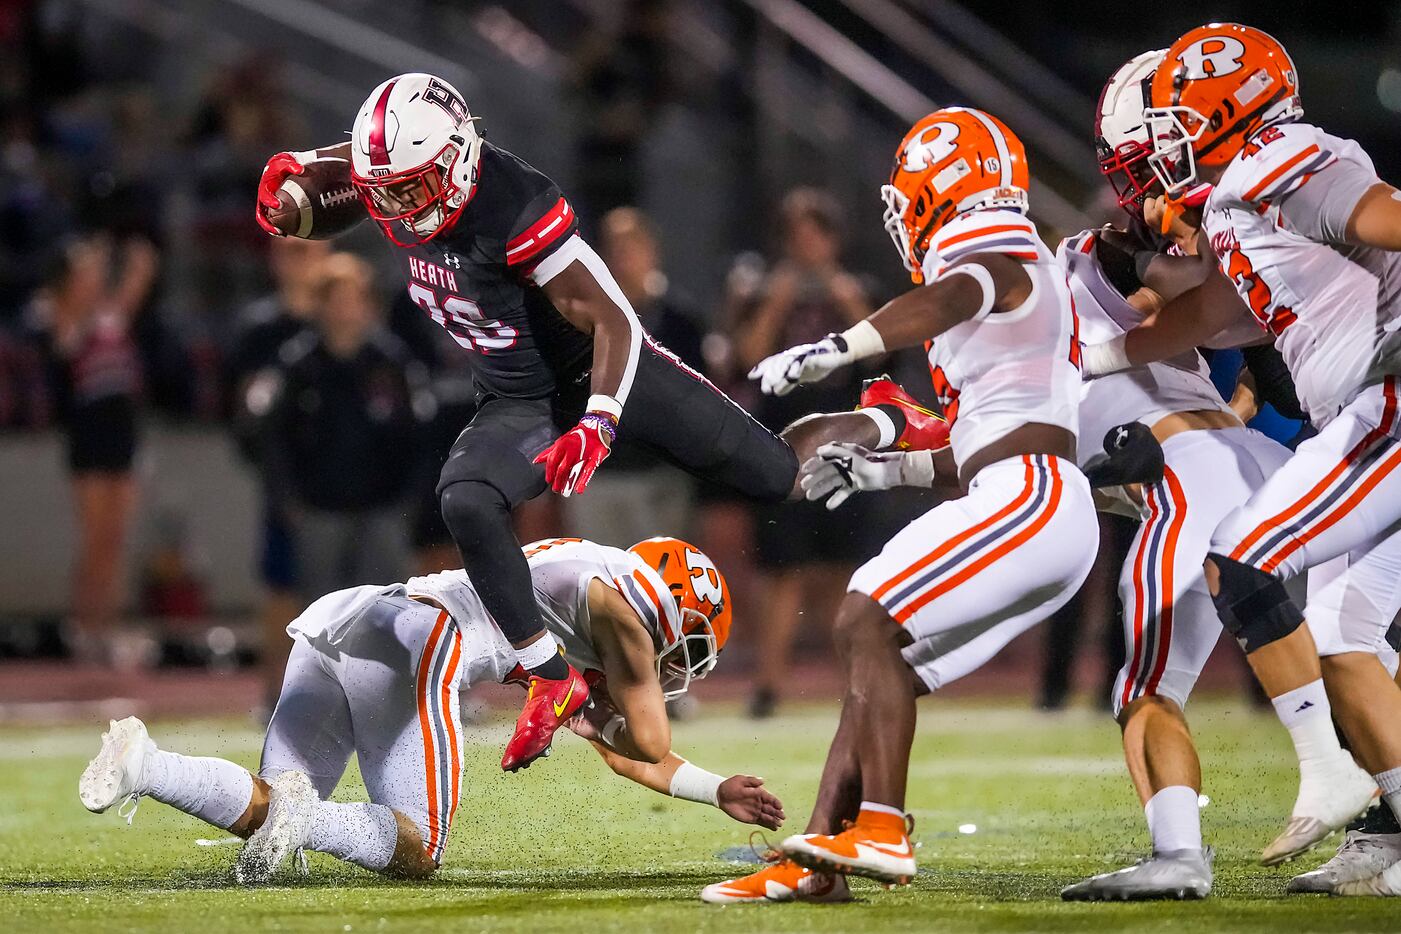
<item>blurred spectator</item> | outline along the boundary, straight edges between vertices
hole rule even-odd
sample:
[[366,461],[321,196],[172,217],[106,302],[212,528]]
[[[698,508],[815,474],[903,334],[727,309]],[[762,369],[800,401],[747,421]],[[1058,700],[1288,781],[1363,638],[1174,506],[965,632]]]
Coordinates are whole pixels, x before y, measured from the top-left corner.
[[[226,380],[235,437],[246,460],[261,472],[263,465],[260,424],[267,414],[278,383],[279,350],[309,328],[316,309],[317,288],[330,247],[327,242],[284,237],[269,244],[269,265],[276,290],[246,306],[237,317],[234,346],[228,357]],[[304,607],[297,586],[292,531],[283,512],[275,507],[269,492],[265,487],[259,569],[264,591],[259,619],[263,642],[264,695],[274,701],[280,689],[285,659],[290,643],[284,628]]]
[[[684,472],[661,462],[644,449],[630,445],[624,429],[616,450],[593,480],[586,496],[572,497],[565,502],[565,518],[572,532],[602,543],[625,548],[645,538],[661,534],[686,536],[691,528],[694,483]],[[692,315],[670,291],[667,277],[659,267],[659,252],[655,231],[644,214],[633,208],[618,208],[605,215],[600,224],[600,248],[603,257],[648,332],[689,366],[700,370],[702,334]]]
[[130,523],[137,492],[132,470],[137,444],[137,412],[142,380],[139,357],[130,336],[135,315],[143,306],[156,274],[159,256],[149,242],[135,238],[118,246],[104,236],[75,242],[64,254],[52,279],[41,291],[33,309],[44,321],[62,377],[68,452],[79,535],[72,585],[72,643],[75,654],[88,660],[109,662],[117,616],[122,604],[122,572]]
[[217,341],[228,336],[223,331],[235,307],[265,286],[262,253],[269,241],[251,221],[252,196],[267,156],[286,147],[289,140],[302,138],[299,122],[290,109],[291,96],[284,90],[279,63],[265,55],[254,55],[236,63],[215,74],[194,116],[187,139],[194,176],[195,220],[192,231],[197,245],[198,307],[205,330]]
[[644,138],[656,121],[657,113],[673,91],[667,47],[670,24],[669,0],[629,0],[621,11],[615,29],[600,29],[584,37],[576,57],[574,74],[582,126],[577,145],[577,184],[574,195],[581,218],[588,224],[612,208],[641,202],[639,181],[645,177],[641,164]]
[[293,529],[298,585],[305,601],[356,584],[401,580],[408,569],[408,525],[405,508],[417,464],[421,425],[433,414],[424,370],[381,324],[382,309],[368,264],[347,253],[326,258],[317,284],[315,328],[293,338],[281,348],[277,382],[262,439],[262,456],[272,506]]
[[[759,645],[759,665],[750,710],[754,716],[769,716],[787,679],[790,651],[806,609],[808,619],[826,619],[842,597],[847,579],[869,546],[863,531],[871,526],[871,500],[857,496],[843,507],[842,522],[834,524],[823,503],[802,502],[756,506],[757,561],[765,578],[766,605]],[[773,352],[844,330],[873,311],[860,282],[840,266],[841,220],[839,207],[829,194],[811,189],[796,189],[786,194],[781,207],[781,255],[761,288],[758,305],[739,327],[736,341],[738,362],[745,370]],[[805,414],[853,408],[860,394],[861,374],[849,367],[823,381],[784,397],[760,396],[753,413],[770,428],[778,431]]]

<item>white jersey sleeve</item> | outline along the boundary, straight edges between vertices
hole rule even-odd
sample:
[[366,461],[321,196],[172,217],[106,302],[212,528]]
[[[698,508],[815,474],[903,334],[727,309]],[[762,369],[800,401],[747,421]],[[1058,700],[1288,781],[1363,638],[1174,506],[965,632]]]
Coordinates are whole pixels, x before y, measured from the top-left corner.
[[1292,374],[1301,403],[1317,426],[1325,424],[1364,388],[1401,369],[1401,254],[1342,243],[1340,234],[1363,192],[1377,181],[1369,157],[1354,141],[1335,137],[1308,123],[1272,126],[1258,133],[1226,169],[1205,205],[1203,224],[1222,269],[1260,325],[1272,335]]
[[957,463],[963,464],[972,454],[1028,423],[1050,424],[1076,433],[1080,378],[1077,322],[1064,273],[1025,216],[1010,209],[976,211],[957,218],[939,230],[925,259],[925,281],[936,281],[958,262],[980,254],[998,253],[1020,261],[1032,284],[1031,293],[1020,308],[992,313],[958,324],[931,341],[928,354],[933,383],[950,426],[951,447]]

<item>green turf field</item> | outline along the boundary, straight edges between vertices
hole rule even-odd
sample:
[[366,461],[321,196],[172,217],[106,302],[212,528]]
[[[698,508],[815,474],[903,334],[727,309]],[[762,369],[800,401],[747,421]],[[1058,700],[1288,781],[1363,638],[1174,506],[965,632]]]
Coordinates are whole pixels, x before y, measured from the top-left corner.
[[[551,759],[515,778],[497,768],[505,725],[470,734],[462,801],[442,871],[426,884],[393,883],[313,854],[310,876],[267,889],[239,889],[231,881],[234,847],[196,845],[218,832],[147,800],[129,828],[113,814],[90,816],[76,801],[76,778],[97,744],[99,728],[0,729],[0,930],[157,930],[172,932],[229,930],[674,931],[1052,931],[1243,930],[1272,932],[1401,930],[1401,908],[1395,902],[1281,895],[1291,868],[1263,869],[1252,862],[1292,803],[1294,776],[1286,739],[1271,716],[1242,713],[1204,700],[1191,710],[1208,778],[1204,828],[1218,852],[1215,895],[1201,904],[1067,905],[1056,897],[1061,885],[1134,859],[1146,845],[1140,810],[1123,773],[1114,728],[1108,719],[1085,711],[1050,717],[1013,706],[926,701],[911,775],[911,802],[921,848],[920,874],[912,887],[892,894],[857,881],[858,903],[842,906],[706,906],[695,898],[701,885],[737,874],[712,854],[745,841],[748,831],[711,808],[667,799],[614,778],[581,742],[567,736]],[[676,729],[676,748],[710,769],[760,773],[785,800],[792,830],[802,829],[835,713],[823,706],[757,724],[716,710]],[[151,735],[168,748],[255,763],[260,736],[241,722],[152,723]],[[359,782],[347,781],[337,797],[354,797]]]

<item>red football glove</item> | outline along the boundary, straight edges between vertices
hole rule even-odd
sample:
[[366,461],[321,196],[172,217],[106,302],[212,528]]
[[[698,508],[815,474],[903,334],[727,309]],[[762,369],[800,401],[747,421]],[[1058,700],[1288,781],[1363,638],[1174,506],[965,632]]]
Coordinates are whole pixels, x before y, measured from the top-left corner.
[[576,492],[583,493],[599,465],[611,453],[611,444],[616,437],[617,423],[608,413],[588,412],[580,420],[577,426],[559,438],[536,457],[533,463],[544,463],[547,482],[554,491],[567,497]]
[[281,237],[285,234],[272,225],[265,215],[265,209],[276,209],[279,203],[278,190],[288,176],[304,174],[305,168],[295,155],[289,152],[282,152],[271,157],[263,170],[259,184],[255,209],[255,218],[260,227],[270,235]]

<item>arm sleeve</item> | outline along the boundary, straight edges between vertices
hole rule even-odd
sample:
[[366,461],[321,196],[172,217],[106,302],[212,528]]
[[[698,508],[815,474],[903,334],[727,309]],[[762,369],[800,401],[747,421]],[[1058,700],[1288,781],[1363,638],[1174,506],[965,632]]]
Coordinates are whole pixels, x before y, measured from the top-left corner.
[[1333,243],[1345,243],[1347,224],[1359,200],[1373,186],[1381,182],[1371,167],[1350,159],[1338,159],[1331,164],[1296,180],[1298,184],[1276,201],[1282,219],[1288,228],[1312,240]]

